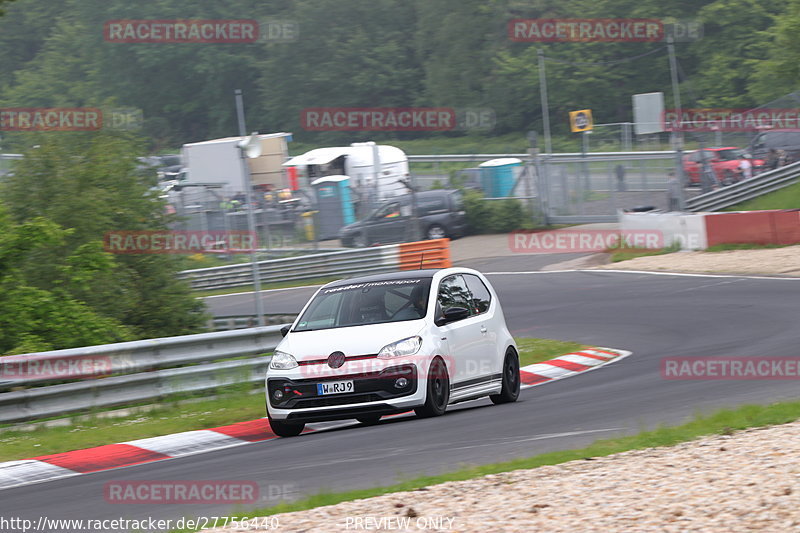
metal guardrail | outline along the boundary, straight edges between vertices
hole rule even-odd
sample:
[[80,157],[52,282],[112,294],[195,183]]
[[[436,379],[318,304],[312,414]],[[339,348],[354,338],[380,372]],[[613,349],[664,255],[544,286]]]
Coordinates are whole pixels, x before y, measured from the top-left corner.
[[707,211],[717,211],[740,203],[800,182],[800,161],[780,168],[757,175],[749,180],[743,181],[694,197],[686,202],[687,209],[694,212]]
[[[0,376],[5,376],[0,384],[5,388],[16,388],[49,382],[78,381],[0,392],[0,423],[11,422],[72,413],[89,409],[117,406],[161,398],[171,394],[213,390],[219,387],[239,383],[253,383],[262,380],[270,357],[263,354],[273,351],[281,339],[280,326],[264,327],[121,343],[17,356],[0,357]],[[104,375],[122,372],[134,372],[120,375],[90,379],[97,376],[70,374],[70,363],[84,358],[111,362]],[[46,376],[41,374],[42,370],[61,368],[62,372],[48,371]],[[28,375],[20,375],[19,370],[25,370]]]
[[[444,264],[445,258],[449,262],[449,245],[446,239],[423,241],[333,252],[320,253],[258,262],[262,283],[296,281],[333,277],[339,278],[360,275],[394,272],[403,269],[408,261],[420,262],[420,257],[426,258],[426,266],[438,267]],[[240,286],[252,283],[252,273],[250,263],[244,263],[235,265],[189,270],[179,273],[180,278],[188,280],[194,290],[213,290]],[[432,264],[427,260],[435,258],[442,260],[437,264]]]
[[223,386],[263,381],[271,356],[231,361],[149,372],[92,380],[0,393],[0,422],[5,423],[63,415],[92,409],[126,405],[166,397],[173,394],[210,391]]
[[272,350],[281,339],[280,327],[270,326],[245,330],[225,331],[109,344],[29,354],[0,357],[0,389],[6,390],[10,388],[38,384],[86,379],[117,374],[128,374],[184,365],[210,362],[237,357],[258,355]]
[[[257,315],[236,315],[232,316],[218,316],[209,321],[209,328],[215,331],[226,331],[230,330],[251,328],[257,326]],[[285,314],[277,315],[264,315],[265,323],[271,325],[292,323],[297,315]]]
[[579,224],[602,223],[615,223],[619,222],[618,215],[551,215],[547,219],[549,224]]
[[[371,248],[313,254],[258,262],[262,283],[294,281],[327,277],[345,277],[351,275],[373,273],[389,272],[396,269],[396,245]],[[212,290],[246,285],[253,282],[250,262],[236,265],[189,270],[179,273],[179,277],[189,280],[192,288],[198,290]]]
[[[631,160],[664,159],[676,156],[674,151],[634,151],[630,152],[587,152],[585,158],[581,152],[569,153],[542,153],[538,157],[555,162],[579,162],[588,160],[593,161],[613,161],[622,159]],[[508,154],[447,154],[413,155],[407,156],[409,163],[458,162],[484,162],[492,159],[507,158],[517,158],[525,160],[531,156],[527,153],[512,153]]]

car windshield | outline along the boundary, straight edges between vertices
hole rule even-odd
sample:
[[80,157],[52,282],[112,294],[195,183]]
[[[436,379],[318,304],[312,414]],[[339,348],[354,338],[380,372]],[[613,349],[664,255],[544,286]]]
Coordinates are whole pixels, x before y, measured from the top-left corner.
[[717,150],[718,157],[722,160],[735,160],[739,158],[743,151],[739,149],[727,149],[723,150]]
[[403,279],[382,280],[344,285],[323,289],[316,295],[300,318],[293,331],[297,332],[411,320],[422,318],[426,315],[428,298],[431,282],[431,278],[407,278]]

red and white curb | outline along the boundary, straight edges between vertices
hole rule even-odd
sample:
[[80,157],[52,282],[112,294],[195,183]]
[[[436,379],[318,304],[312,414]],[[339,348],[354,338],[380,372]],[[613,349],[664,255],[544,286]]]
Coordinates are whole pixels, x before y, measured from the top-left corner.
[[520,369],[520,373],[522,388],[528,388],[554,381],[599,368],[627,357],[633,352],[623,350],[595,347],[568,354],[543,362],[525,366]]
[[[156,437],[148,438],[14,461],[0,463],[0,490],[25,485],[96,472],[208,452],[276,438],[265,418],[204,430],[197,430]],[[569,354],[544,362],[520,368],[521,388],[529,388],[598,368],[628,356],[632,352],[603,348],[592,348]],[[309,431],[342,426],[342,423],[310,425]]]

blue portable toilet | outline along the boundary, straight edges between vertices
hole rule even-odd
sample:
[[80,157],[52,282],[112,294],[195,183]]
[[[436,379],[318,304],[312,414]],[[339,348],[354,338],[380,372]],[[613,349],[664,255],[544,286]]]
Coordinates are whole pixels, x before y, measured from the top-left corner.
[[318,239],[323,240],[338,238],[339,230],[346,225],[355,222],[355,215],[349,187],[349,177],[344,175],[331,175],[316,179],[311,184],[316,196],[318,213],[316,218]]
[[522,160],[515,158],[500,158],[484,162],[479,165],[480,170],[481,184],[486,196],[489,197],[507,197],[511,196],[519,171],[521,170]]

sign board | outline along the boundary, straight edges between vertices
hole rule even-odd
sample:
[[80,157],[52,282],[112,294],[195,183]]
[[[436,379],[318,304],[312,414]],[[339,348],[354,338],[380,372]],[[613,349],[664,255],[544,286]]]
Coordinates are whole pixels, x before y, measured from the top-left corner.
[[633,95],[633,108],[634,130],[637,135],[657,133],[665,131],[663,122],[664,114],[664,96],[662,92],[653,92]]
[[573,111],[569,112],[571,132],[578,132],[591,131],[593,127],[592,111],[589,108],[584,110]]

